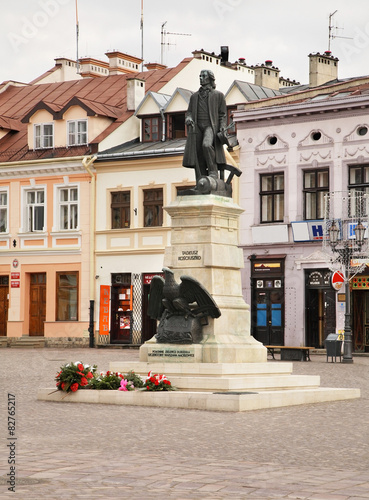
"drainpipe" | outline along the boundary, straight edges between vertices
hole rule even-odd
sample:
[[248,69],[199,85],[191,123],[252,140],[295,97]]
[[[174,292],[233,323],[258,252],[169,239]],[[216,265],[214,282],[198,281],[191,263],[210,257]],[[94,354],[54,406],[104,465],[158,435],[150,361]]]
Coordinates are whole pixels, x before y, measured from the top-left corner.
[[90,289],[89,294],[90,298],[89,319],[89,347],[94,348],[94,317],[95,295],[95,237],[96,215],[95,205],[96,193],[96,179],[95,175],[90,168],[96,159],[96,156],[84,156],[81,162],[91,178],[90,203]]
[[163,142],[165,141],[166,131],[166,121],[164,113],[164,108],[159,108],[162,119],[162,136],[161,141]]

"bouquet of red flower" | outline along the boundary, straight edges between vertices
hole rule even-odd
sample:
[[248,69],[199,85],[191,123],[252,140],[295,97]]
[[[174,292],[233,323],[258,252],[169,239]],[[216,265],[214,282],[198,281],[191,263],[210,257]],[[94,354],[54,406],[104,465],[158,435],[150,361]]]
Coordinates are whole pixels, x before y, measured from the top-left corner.
[[57,389],[66,392],[76,392],[79,388],[83,388],[88,386],[90,382],[94,377],[94,374],[98,366],[83,365],[80,361],[75,363],[69,363],[62,366],[60,371],[55,377]]
[[144,390],[151,391],[168,391],[175,390],[171,383],[166,377],[165,375],[156,374],[152,374],[152,372],[150,371],[144,383]]

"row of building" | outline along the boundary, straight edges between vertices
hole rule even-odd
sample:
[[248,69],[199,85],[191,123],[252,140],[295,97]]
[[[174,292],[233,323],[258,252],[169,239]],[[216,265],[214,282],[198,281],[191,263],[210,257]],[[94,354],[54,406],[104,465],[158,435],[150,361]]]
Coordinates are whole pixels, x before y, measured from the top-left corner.
[[[74,61],[57,59],[55,67],[29,84],[10,81],[0,84],[0,342],[11,345],[40,337],[46,345],[90,344],[92,332],[98,344],[141,344],[154,335],[157,326],[146,314],[151,278],[161,272],[165,247],[170,245],[170,218],[164,209],[183,190],[195,184],[194,171],[181,167],[186,137],[184,118],[191,94],[198,89],[201,69],[213,70],[218,88],[225,94],[230,125],[234,120],[239,146],[229,153],[244,173],[234,181],[233,198],[245,210],[241,218],[240,245],[244,253],[243,283],[245,300],[251,305],[251,333],[265,344],[306,345],[322,347],[327,334],[343,328],[344,299],[331,287],[329,266],[322,250],[323,196],[330,191],[350,190],[369,191],[369,155],[368,136],[369,76],[338,80],[338,61],[330,52],[309,55],[310,81],[305,85],[279,77],[279,70],[271,62],[249,67],[243,59],[229,64],[226,47],[219,56],[200,49],[171,69],[155,63],[140,71],[141,60],[117,51],[108,55],[109,63],[81,60],[79,75]],[[365,287],[369,280],[363,272],[352,295],[354,315],[354,350],[369,350],[369,294]]]

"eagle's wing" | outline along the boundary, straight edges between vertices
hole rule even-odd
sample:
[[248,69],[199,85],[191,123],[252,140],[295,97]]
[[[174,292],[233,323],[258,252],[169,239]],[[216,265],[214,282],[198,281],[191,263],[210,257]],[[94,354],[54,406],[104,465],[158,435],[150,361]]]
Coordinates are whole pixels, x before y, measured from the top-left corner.
[[218,318],[221,314],[220,310],[212,297],[199,281],[189,276],[180,276],[181,281],[180,288],[180,295],[187,299],[189,304],[196,302],[198,305],[199,312],[203,312],[208,315],[214,318]]
[[147,314],[153,319],[160,319],[163,312],[164,308],[162,301],[163,297],[164,279],[160,276],[153,276],[150,287],[150,291]]

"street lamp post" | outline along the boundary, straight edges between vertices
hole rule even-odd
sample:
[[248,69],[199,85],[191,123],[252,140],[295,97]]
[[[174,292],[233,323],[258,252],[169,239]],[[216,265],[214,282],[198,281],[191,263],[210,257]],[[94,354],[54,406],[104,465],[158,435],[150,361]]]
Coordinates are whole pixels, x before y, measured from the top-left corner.
[[353,363],[352,352],[352,339],[351,316],[351,302],[349,278],[351,261],[354,255],[360,252],[364,242],[365,227],[359,219],[354,229],[354,239],[343,238],[343,232],[334,219],[328,231],[329,239],[329,243],[333,251],[339,255],[338,261],[342,264],[344,269],[345,283],[345,311],[344,334],[344,346],[343,363]]

